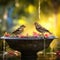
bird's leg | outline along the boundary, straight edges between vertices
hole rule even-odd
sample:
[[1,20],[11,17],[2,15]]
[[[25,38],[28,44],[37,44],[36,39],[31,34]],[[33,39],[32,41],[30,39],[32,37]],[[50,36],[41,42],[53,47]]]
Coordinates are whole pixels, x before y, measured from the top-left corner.
[[16,34],[13,34],[13,37],[16,37]]
[[20,35],[21,34],[16,34],[16,37],[19,37]]

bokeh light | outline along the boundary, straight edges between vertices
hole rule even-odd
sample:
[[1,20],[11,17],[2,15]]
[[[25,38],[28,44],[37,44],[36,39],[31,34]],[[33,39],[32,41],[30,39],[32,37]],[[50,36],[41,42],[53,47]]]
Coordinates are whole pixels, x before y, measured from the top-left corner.
[[27,8],[26,7],[25,12],[30,13],[28,14],[32,14],[35,13],[36,9],[35,6],[34,6],[31,4],[29,4]]

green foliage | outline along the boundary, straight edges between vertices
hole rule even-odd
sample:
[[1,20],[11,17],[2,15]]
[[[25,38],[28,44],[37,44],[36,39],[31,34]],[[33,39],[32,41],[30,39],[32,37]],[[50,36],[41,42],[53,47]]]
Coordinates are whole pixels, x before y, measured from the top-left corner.
[[41,4],[41,11],[45,14],[49,14],[51,11],[52,10],[50,5],[49,5],[47,1],[43,1]]
[[0,5],[6,6],[7,5],[11,2],[14,2],[14,0],[0,0]]

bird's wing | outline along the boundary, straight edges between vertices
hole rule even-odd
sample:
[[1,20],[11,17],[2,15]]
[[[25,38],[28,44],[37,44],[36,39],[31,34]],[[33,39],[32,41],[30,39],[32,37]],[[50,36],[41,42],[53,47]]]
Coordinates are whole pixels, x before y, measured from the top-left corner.
[[14,33],[18,31],[20,30],[16,30],[11,33]]
[[40,27],[38,28],[41,30],[51,33],[50,31],[43,27],[39,24]]
[[45,29],[47,28],[42,27],[39,29],[49,32],[49,30]]
[[50,32],[48,33],[52,34],[50,31],[43,27],[41,28],[43,31]]

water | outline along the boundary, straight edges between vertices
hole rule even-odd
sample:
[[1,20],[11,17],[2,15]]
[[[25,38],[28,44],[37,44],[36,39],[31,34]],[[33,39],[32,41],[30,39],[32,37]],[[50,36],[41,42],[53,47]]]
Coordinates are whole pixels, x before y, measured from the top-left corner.
[[[30,56],[12,56],[6,55],[4,60],[60,60],[60,56],[58,56],[55,54],[51,54],[47,53],[49,54],[45,54],[45,57],[44,54],[40,54],[33,56],[34,55]],[[1,52],[0,53],[0,60],[3,60],[3,56]]]

